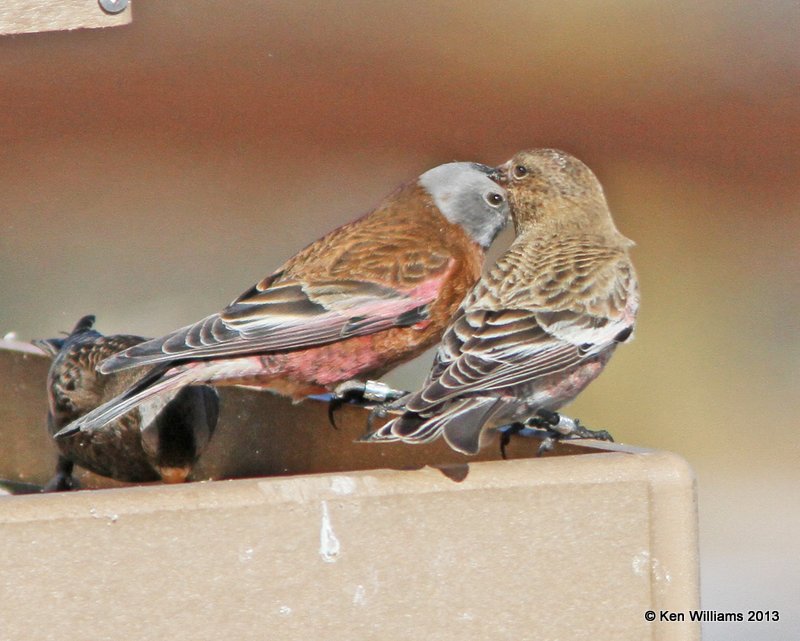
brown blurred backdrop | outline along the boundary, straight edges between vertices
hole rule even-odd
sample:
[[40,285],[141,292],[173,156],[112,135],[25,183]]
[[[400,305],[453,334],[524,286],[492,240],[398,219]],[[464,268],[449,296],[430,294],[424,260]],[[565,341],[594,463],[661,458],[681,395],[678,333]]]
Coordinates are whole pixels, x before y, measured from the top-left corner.
[[[576,154],[591,166],[603,182],[619,228],[638,243],[634,256],[642,280],[643,304],[636,341],[619,350],[609,370],[568,411],[594,427],[608,427],[622,441],[680,452],[693,464],[699,480],[703,607],[720,611],[781,610],[780,623],[706,624],[706,640],[777,639],[800,634],[800,568],[797,423],[800,362],[800,6],[796,1],[616,2],[401,3],[351,2],[139,2],[129,28],[0,37],[0,334],[14,330],[22,339],[56,335],[86,313],[97,313],[100,330],[158,335],[217,310],[315,237],[369,209],[398,183],[442,162],[458,159],[498,164],[523,147],[554,145]],[[431,362],[428,356],[394,374],[391,381],[413,388]]]

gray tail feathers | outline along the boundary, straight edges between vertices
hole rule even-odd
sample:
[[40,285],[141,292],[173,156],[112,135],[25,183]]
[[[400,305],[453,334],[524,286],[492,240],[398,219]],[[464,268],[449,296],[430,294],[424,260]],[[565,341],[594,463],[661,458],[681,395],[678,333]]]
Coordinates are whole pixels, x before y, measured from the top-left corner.
[[151,339],[115,354],[102,361],[97,368],[100,373],[104,374],[108,374],[144,365],[175,361],[176,357],[170,354],[164,354],[161,350],[162,339]]
[[68,425],[53,436],[57,439],[66,438],[78,432],[91,432],[118,418],[151,397],[188,384],[197,377],[197,373],[191,369],[183,370],[171,370],[168,365],[163,367],[156,367],[137,383],[124,393],[99,406]]
[[478,454],[481,444],[481,437],[489,427],[495,427],[490,422],[499,400],[495,398],[478,398],[465,400],[460,406],[457,414],[449,416],[442,428],[444,439],[454,450],[470,455]]
[[465,399],[451,403],[447,406],[438,408],[439,412],[432,415],[427,415],[408,412],[390,421],[374,432],[366,436],[363,440],[372,441],[401,441],[413,444],[423,444],[443,436],[450,447],[464,454],[473,455],[479,451],[481,436],[485,427],[494,427],[488,424],[499,401],[495,398],[478,398]]

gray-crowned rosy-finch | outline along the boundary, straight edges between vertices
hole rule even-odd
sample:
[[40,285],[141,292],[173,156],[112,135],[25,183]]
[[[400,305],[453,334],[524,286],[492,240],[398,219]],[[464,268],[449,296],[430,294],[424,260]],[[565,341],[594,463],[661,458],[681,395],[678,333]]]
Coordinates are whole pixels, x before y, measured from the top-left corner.
[[619,343],[630,340],[639,303],[638,280],[628,253],[633,243],[616,229],[600,184],[589,168],[576,158],[554,149],[523,151],[499,168],[504,177],[517,237],[509,249],[471,290],[446,330],[424,387],[396,403],[404,412],[368,436],[364,440],[398,440],[408,442],[426,442],[443,435],[452,448],[467,454],[476,453],[487,430],[508,425],[521,425],[535,417],[557,418],[555,411],[575,398],[603,369]]
[[[71,439],[57,441],[59,458],[56,476],[45,489],[64,490],[76,486],[71,472],[75,463],[97,474],[128,482],[147,482],[152,481],[179,482],[185,480],[216,427],[218,415],[218,396],[216,390],[207,386],[187,386],[144,402],[110,422],[102,433],[77,435]],[[105,374],[96,371],[97,364],[120,351],[143,342],[145,338],[129,335],[103,335],[94,330],[94,316],[84,316],[66,338],[36,340],[35,344],[53,357],[47,380],[49,408],[47,420],[50,433],[55,433],[69,423],[123,392],[137,379],[134,371]]]
[[121,396],[63,429],[58,437],[99,428],[144,399],[191,383],[240,384],[264,387],[296,399],[333,389],[337,384],[357,377],[378,376],[436,343],[463,298],[481,274],[485,251],[508,220],[509,210],[505,190],[490,178],[497,177],[496,170],[476,163],[449,163],[432,169],[397,189],[368,214],[327,234],[295,255],[273,274],[252,287],[222,311],[158,339],[139,344],[105,361],[98,370],[104,374],[144,365],[139,382]]

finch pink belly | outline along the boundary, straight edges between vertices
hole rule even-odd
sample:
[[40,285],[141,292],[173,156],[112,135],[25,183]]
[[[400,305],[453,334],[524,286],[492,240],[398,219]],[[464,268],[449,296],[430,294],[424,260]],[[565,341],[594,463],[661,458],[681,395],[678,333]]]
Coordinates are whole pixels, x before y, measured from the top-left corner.
[[533,389],[525,392],[524,395],[528,408],[543,409],[554,411],[571,401],[602,372],[611,355],[613,348],[573,369],[568,373],[560,372],[545,378],[536,379],[533,383]]
[[248,385],[262,387],[298,399],[308,395],[325,392],[339,383],[383,368],[387,363],[386,355],[376,349],[371,336],[363,336],[320,347],[290,352],[226,359],[222,361],[207,361],[197,365],[206,370],[209,377],[203,379],[218,385]]

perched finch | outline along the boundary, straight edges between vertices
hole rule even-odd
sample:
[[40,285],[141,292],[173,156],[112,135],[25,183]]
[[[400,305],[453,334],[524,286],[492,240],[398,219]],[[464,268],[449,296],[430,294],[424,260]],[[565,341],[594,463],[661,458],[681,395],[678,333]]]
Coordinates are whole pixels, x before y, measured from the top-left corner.
[[504,176],[516,233],[515,242],[467,296],[445,332],[430,373],[422,389],[401,400],[403,412],[364,440],[399,440],[411,443],[429,441],[443,435],[450,447],[467,454],[476,453],[487,430],[508,425],[541,424],[542,419],[557,431],[582,433],[589,432],[578,425],[564,427],[555,411],[575,398],[602,371],[618,344],[631,339],[639,301],[637,278],[627,251],[634,244],[615,228],[598,178],[581,161],[560,151],[545,149],[521,152],[499,168]]
[[481,274],[485,251],[508,220],[509,210],[505,190],[489,177],[497,177],[496,170],[479,164],[462,162],[437,166],[396,190],[368,214],[327,234],[292,257],[273,274],[253,286],[222,311],[165,336],[128,349],[104,362],[98,370],[105,374],[139,366],[150,366],[125,394],[72,424],[57,436],[96,429],[151,396],[192,383],[237,384],[264,387],[297,400],[332,389],[338,384],[360,376],[378,376],[435,344],[463,298]]
[[[67,490],[76,486],[72,473],[74,463],[98,474],[127,482],[147,482],[151,481],[180,482],[185,480],[202,450],[208,442],[216,426],[218,415],[218,396],[216,390],[207,386],[189,386],[144,403],[113,421],[103,433],[78,435],[72,439],[56,441],[60,452],[56,475],[45,489],[50,490]],[[146,340],[142,337],[125,335],[104,336],[93,329],[95,316],[84,316],[66,338],[38,340],[33,343],[54,357],[47,380],[49,406],[48,427],[51,435],[69,423],[125,390],[135,378],[128,372],[117,374],[101,374],[95,370],[96,365],[107,357]]]

